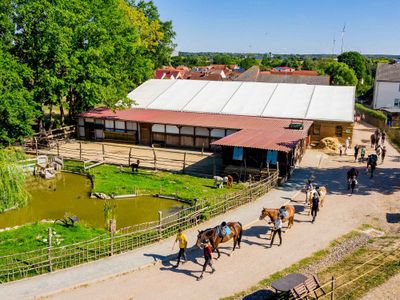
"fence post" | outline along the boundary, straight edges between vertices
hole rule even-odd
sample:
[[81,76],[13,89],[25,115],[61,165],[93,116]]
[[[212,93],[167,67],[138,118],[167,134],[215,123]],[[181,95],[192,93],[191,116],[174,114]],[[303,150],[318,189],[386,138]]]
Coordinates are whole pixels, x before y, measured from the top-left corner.
[[252,177],[250,173],[249,178],[249,190],[250,202],[251,202],[253,197],[252,190]]
[[334,300],[335,298],[335,293],[336,281],[334,277],[332,275],[331,288],[331,300]]
[[129,150],[128,162],[128,166],[132,165],[131,164],[131,160],[132,146]]
[[35,145],[36,156],[38,156],[38,142],[36,137],[34,137],[34,141]]
[[187,154],[188,153],[184,152],[183,165],[183,171],[181,172],[185,173],[186,161],[186,156]]
[[83,143],[79,142],[79,159],[82,160],[82,144]]
[[52,272],[52,261],[51,257],[52,243],[52,230],[50,226],[48,229],[48,240],[47,238],[48,244],[48,260],[49,268],[49,272]]
[[59,143],[57,139],[56,143],[57,153],[57,157],[60,157],[59,148]]
[[105,158],[105,146],[102,142],[101,146],[102,144],[102,159],[104,162]]
[[216,176],[216,167],[215,156],[213,156],[213,176]]
[[162,238],[162,211],[158,211],[158,224],[159,222],[158,226],[159,236],[159,240],[163,239]]
[[116,227],[116,220],[114,219],[110,219],[109,221],[109,225],[110,241],[110,247],[109,256],[112,256],[114,252],[113,249],[113,238]]
[[157,161],[156,154],[154,146],[152,146],[153,151],[154,165],[154,169],[156,172],[157,168]]
[[204,141],[202,144],[201,156],[205,155],[204,154]]

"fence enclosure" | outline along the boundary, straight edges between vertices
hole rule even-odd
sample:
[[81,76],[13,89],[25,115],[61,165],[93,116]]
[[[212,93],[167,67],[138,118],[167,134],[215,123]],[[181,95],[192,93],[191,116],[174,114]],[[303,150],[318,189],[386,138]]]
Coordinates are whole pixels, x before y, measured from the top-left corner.
[[[220,197],[204,200],[200,200],[192,206],[181,210],[164,218],[160,213],[158,221],[144,223],[119,229],[113,234],[105,233],[92,239],[72,244],[61,246],[55,246],[51,244],[51,238],[48,239],[48,246],[37,250],[4,256],[0,256],[0,282],[6,282],[49,272],[54,270],[66,268],[132,250],[145,245],[156,242],[176,234],[178,228],[186,229],[196,225],[200,222],[252,201],[269,191],[277,185],[279,175],[275,171],[270,173],[270,176],[260,181],[252,183],[245,189]],[[51,236],[51,228],[48,235]]]

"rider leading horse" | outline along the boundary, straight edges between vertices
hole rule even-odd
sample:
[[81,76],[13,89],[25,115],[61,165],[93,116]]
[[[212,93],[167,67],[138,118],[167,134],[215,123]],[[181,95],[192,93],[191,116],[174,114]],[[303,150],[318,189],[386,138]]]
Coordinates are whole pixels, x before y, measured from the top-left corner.
[[228,222],[227,225],[230,228],[231,232],[228,236],[224,236],[221,238],[219,234],[221,228],[218,226],[201,231],[199,231],[196,244],[199,248],[203,240],[208,239],[210,242],[213,249],[217,251],[218,257],[220,257],[220,253],[218,249],[219,244],[229,241],[233,238],[234,242],[233,249],[229,255],[232,255],[235,249],[237,244],[238,248],[240,248],[241,239],[242,239],[243,228],[241,222]]

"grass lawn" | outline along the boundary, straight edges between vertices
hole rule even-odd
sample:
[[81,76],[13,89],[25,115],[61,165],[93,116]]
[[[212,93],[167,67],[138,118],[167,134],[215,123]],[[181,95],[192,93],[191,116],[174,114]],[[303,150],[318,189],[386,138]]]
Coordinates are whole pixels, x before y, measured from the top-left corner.
[[[212,179],[159,171],[156,172],[143,170],[133,174],[130,168],[124,168],[122,173],[118,166],[110,165],[100,165],[89,170],[89,174],[94,175],[94,192],[100,192],[111,195],[132,194],[136,191],[140,194],[161,194],[171,196],[177,196],[184,199],[193,200],[194,198],[203,199],[209,199],[216,196],[220,196],[230,192],[237,191],[244,188],[244,184],[234,184],[233,188],[229,189],[217,189],[213,188],[214,180]],[[65,161],[66,169],[79,172],[83,172],[83,163],[78,161]]]
[[81,224],[78,224],[72,227],[65,227],[59,224],[47,223],[36,223],[34,224],[25,225],[16,229],[4,231],[0,232],[0,255],[2,256],[10,254],[20,253],[30,251],[41,248],[47,247],[48,228],[51,227],[54,235],[53,240],[53,245],[61,246],[81,241],[90,239],[103,233],[105,233],[105,231],[101,229],[87,227]]

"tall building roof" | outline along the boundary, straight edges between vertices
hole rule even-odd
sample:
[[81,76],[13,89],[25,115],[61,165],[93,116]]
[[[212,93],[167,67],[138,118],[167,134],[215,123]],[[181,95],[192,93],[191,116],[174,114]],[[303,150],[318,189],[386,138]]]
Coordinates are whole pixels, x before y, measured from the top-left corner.
[[376,80],[379,81],[383,81],[400,82],[400,63],[395,63],[391,64],[385,63],[378,63],[377,67],[376,76]]
[[223,81],[191,80],[157,80],[153,79],[147,81],[130,93],[128,97],[136,102],[138,108],[188,112],[254,116],[262,117],[283,118],[353,122],[354,108],[355,87],[343,86],[330,86],[299,84],[269,83],[253,82]]

